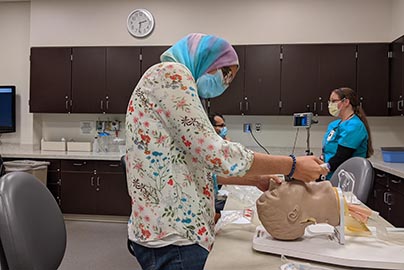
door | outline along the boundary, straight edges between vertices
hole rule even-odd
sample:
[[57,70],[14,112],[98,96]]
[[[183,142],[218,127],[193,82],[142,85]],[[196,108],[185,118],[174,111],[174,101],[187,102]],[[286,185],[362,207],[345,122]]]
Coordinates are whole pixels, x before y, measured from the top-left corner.
[[356,44],[326,44],[324,45],[319,45],[318,51],[319,55],[318,78],[318,87],[311,107],[313,113],[320,115],[328,115],[328,99],[332,90],[342,87],[348,87],[356,91]]
[[104,113],[107,105],[105,98],[106,94],[106,47],[79,47],[73,49],[72,76],[72,113]]
[[235,77],[229,86],[223,94],[218,97],[210,99],[208,102],[208,111],[212,113],[218,113],[224,115],[238,115],[247,113],[248,105],[245,99],[245,95],[244,91],[245,87],[245,50],[246,46],[239,45],[241,46],[234,46],[235,51],[236,51],[239,58],[239,63],[240,67]]
[[106,51],[106,59],[107,63],[106,70],[106,96],[104,97],[105,107],[105,113],[119,113],[123,114],[126,113],[126,109],[133,90],[140,78],[140,71],[141,67],[140,56],[140,47],[108,47]]
[[40,48],[31,48],[30,65],[30,92],[29,109],[31,113],[65,113],[70,112],[71,86],[71,48],[61,47],[49,48],[44,47]]
[[309,44],[295,44],[293,45],[282,45],[281,81],[281,107],[280,114],[285,115],[291,115],[294,113],[314,111],[314,102],[318,96],[318,81],[319,45]]
[[390,63],[390,89],[391,111],[391,115],[404,115],[403,107],[404,99],[403,83],[404,71],[404,62],[403,58],[404,44],[404,36],[395,41],[391,45],[392,57]]
[[367,116],[387,116],[389,112],[388,107],[389,70],[389,61],[388,57],[389,45],[386,43],[376,43],[374,44],[359,44],[358,47],[357,70],[357,90],[360,103]]
[[280,90],[281,68],[280,53],[280,45],[251,45],[246,47],[245,60],[245,114],[252,115],[275,115],[279,114]]

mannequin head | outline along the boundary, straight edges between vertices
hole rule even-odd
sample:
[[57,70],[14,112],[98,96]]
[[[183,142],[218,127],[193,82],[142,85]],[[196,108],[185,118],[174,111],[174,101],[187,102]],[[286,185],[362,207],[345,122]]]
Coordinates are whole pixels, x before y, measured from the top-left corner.
[[304,183],[304,182],[294,180],[290,182],[283,182],[279,185],[272,181],[269,189],[260,196],[256,203],[257,204],[258,216],[262,224],[269,233],[275,238],[281,240],[294,240],[304,235],[305,228],[309,225],[317,223],[327,223],[333,226],[339,225],[339,213],[338,202],[335,191],[329,181]]

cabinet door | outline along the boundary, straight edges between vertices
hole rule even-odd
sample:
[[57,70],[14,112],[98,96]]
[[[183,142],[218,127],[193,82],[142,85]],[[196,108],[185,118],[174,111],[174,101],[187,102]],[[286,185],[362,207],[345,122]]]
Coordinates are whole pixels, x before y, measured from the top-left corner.
[[391,106],[392,104],[391,113],[393,115],[404,115],[403,103],[404,95],[403,91],[404,65],[403,53],[404,49],[404,37],[402,37],[391,44],[392,57],[390,63],[390,88]]
[[131,211],[131,200],[128,191],[125,173],[120,161],[97,161],[96,170],[97,175],[96,178],[97,200],[97,213],[107,215],[116,215],[129,216]]
[[168,46],[147,46],[141,48],[141,53],[142,57],[141,64],[141,73],[143,74],[149,68],[155,64],[160,63],[160,55],[164,52],[170,47]]
[[105,112],[110,113],[126,113],[126,109],[133,90],[140,78],[140,69],[141,65],[140,58],[140,47],[108,47],[106,52],[107,56],[106,85],[105,108]]
[[327,102],[332,90],[342,87],[348,87],[356,91],[356,59],[355,55],[356,51],[356,45],[352,44],[327,44],[325,45],[319,45],[318,51],[319,55],[318,78],[318,91],[315,96],[311,107],[313,113],[320,115],[328,115],[328,102]]
[[389,48],[388,43],[381,43],[377,44],[359,44],[358,47],[357,72],[357,90],[360,102],[361,105],[365,112],[369,116],[387,116],[389,111],[388,106],[389,68],[388,52]]
[[96,178],[93,172],[81,172],[63,171],[62,169],[61,177],[62,181],[61,194],[62,213],[83,214],[97,214],[96,203],[96,196],[97,194],[95,186],[96,186]]
[[61,204],[62,212],[66,213],[81,214],[96,214],[96,178],[94,174],[95,165],[95,161],[79,160],[61,160]]
[[97,213],[105,215],[116,215],[129,216],[131,212],[131,200],[128,193],[126,178],[123,173],[101,173],[97,175],[96,184],[98,185],[97,194]]
[[106,78],[106,49],[102,47],[81,47],[77,48],[73,48],[72,79],[72,113],[100,113],[105,112],[106,102],[104,98],[106,95],[106,86],[105,82]]
[[71,48],[58,47],[56,48],[44,48],[31,48],[30,67],[30,91],[29,110],[33,113],[65,113],[70,111],[71,83]]
[[282,106],[280,112],[283,115],[289,115],[300,112],[313,111],[313,106],[315,98],[318,96],[318,77],[318,55],[319,45],[305,44],[299,44],[297,45],[282,45],[282,55],[283,55],[281,71],[281,98]]
[[244,92],[245,74],[245,50],[246,46],[234,46],[239,58],[239,62],[240,66],[238,71],[235,77],[226,91],[221,95],[208,101],[208,111],[212,113],[217,113],[225,115],[238,115],[247,113],[247,104],[244,98],[245,96]]
[[280,70],[281,66],[280,55],[280,45],[252,45],[246,47],[245,66],[245,94],[247,105],[245,113],[249,115],[275,115],[279,114],[280,90]]

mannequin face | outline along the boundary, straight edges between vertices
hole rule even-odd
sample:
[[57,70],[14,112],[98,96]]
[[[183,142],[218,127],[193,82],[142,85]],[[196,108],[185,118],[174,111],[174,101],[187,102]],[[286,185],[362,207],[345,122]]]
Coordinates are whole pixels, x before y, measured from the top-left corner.
[[339,214],[338,203],[334,189],[329,181],[304,183],[300,181],[293,181],[289,182],[283,182],[279,185],[271,182],[270,190],[263,193],[257,201],[258,216],[262,224],[269,233],[275,238],[281,240],[294,240],[304,235],[305,228],[310,224],[319,223],[327,223],[334,226],[339,225]]

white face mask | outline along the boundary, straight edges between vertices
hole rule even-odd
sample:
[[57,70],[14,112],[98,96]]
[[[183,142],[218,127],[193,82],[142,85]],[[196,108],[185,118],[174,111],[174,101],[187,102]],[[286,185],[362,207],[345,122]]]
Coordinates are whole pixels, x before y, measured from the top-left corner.
[[334,102],[336,103],[329,103],[328,108],[330,114],[335,117],[339,117],[338,116],[340,112],[340,109],[338,107],[338,102]]

